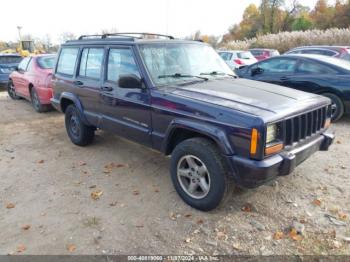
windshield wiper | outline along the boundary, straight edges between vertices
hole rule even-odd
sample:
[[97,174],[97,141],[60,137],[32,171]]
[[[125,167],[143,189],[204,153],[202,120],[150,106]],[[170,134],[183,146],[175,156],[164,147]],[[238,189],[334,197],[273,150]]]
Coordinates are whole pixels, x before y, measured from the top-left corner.
[[211,71],[213,72],[201,73],[199,74],[202,75],[209,75],[211,76],[224,75],[230,76],[234,78],[238,78],[237,76],[233,74],[229,74],[224,72],[218,71]]
[[183,74],[179,73],[175,73],[175,74],[166,75],[162,75],[158,76],[159,79],[164,78],[187,78],[189,77],[202,79],[202,80],[206,81],[210,80],[206,77],[204,77],[195,75]]

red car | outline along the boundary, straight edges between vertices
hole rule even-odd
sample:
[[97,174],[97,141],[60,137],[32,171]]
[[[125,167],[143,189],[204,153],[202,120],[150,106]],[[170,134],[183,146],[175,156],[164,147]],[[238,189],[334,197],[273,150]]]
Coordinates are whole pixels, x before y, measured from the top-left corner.
[[14,99],[24,98],[32,102],[34,109],[38,112],[42,112],[46,111],[51,108],[50,100],[52,96],[52,90],[51,81],[53,68],[55,64],[56,55],[36,55],[34,56],[26,57],[21,61],[15,71],[10,74],[8,86],[8,93],[11,98]]
[[280,55],[279,51],[274,49],[273,49],[255,48],[253,49],[249,49],[249,50],[258,61],[261,61],[266,59],[272,57]]

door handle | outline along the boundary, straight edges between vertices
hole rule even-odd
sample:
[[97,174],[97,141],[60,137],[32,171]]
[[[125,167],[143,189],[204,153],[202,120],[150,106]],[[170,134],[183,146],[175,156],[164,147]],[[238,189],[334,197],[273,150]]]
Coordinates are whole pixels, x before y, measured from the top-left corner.
[[280,80],[285,81],[289,80],[289,78],[285,76],[284,76],[280,78]]
[[82,86],[83,84],[83,82],[78,80],[76,81],[74,81],[73,84],[77,86]]
[[100,90],[105,91],[109,91],[107,92],[113,91],[113,87],[104,86],[100,88],[102,89]]

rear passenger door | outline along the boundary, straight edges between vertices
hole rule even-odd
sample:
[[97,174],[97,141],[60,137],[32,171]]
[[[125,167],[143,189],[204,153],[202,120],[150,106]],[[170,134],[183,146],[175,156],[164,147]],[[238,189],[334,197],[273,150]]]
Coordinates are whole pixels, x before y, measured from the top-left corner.
[[102,77],[102,70],[105,52],[104,47],[84,47],[81,51],[79,66],[78,66],[76,79],[73,83],[76,88],[75,92],[78,96],[83,106],[84,112],[87,117],[92,123],[96,125],[101,114],[101,109],[99,106],[99,99]]
[[151,122],[150,99],[149,91],[143,83],[143,88],[123,88],[118,85],[119,80],[122,75],[133,75],[141,79],[139,66],[132,47],[122,46],[110,46],[106,56],[104,79],[100,92],[100,100],[102,111],[102,127],[116,132],[120,135],[137,142],[147,145],[151,145],[150,130],[151,132]]

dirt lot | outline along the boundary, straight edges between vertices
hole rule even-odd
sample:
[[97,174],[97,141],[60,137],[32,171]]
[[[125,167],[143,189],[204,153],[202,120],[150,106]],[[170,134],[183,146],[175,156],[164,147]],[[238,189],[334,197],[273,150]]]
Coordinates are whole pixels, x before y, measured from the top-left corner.
[[[127,141],[108,133],[99,131],[93,144],[85,149],[74,146],[68,139],[64,126],[63,115],[53,111],[45,114],[35,113],[29,103],[23,100],[11,101],[5,92],[0,92],[0,233],[0,254],[184,254],[350,254],[350,151],[350,118],[346,118],[333,126],[337,136],[336,142],[329,152],[318,152],[296,169],[292,175],[280,178],[277,182],[252,190],[237,189],[224,207],[209,213],[199,212],[184,204],[173,189],[168,171],[169,159],[144,147]],[[292,228],[303,233],[298,235]]]

